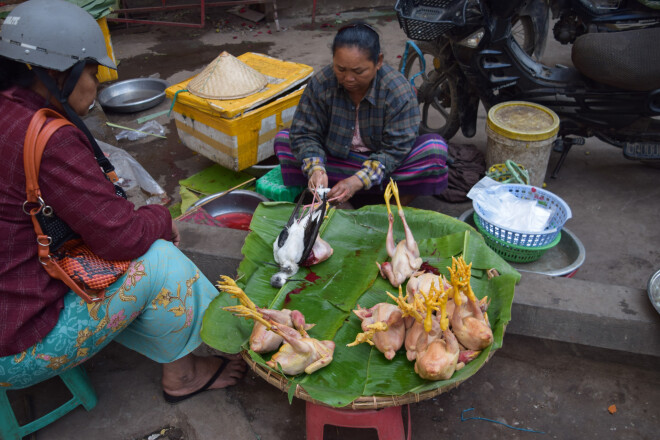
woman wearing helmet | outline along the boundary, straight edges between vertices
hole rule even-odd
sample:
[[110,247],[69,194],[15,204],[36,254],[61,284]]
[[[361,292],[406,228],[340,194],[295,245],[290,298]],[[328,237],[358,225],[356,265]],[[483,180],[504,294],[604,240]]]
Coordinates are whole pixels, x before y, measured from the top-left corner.
[[[118,194],[104,173],[111,166],[104,157],[95,158],[95,141],[81,120],[95,100],[98,83],[96,76],[98,64],[115,69],[115,63],[107,55],[103,35],[95,20],[84,9],[62,0],[30,0],[17,6],[6,18],[0,32],[0,156],[4,159],[0,171],[0,268],[0,387],[22,388],[44,380],[84,361],[114,340],[163,364],[162,386],[166,401],[175,403],[201,391],[234,385],[244,372],[245,364],[236,357],[198,357],[190,353],[202,343],[199,336],[203,313],[218,291],[177,248],[179,236],[168,209],[157,204],[138,208]],[[36,238],[31,219],[22,209],[27,195],[23,159],[23,145],[28,125],[35,112],[44,107],[56,110],[75,125],[62,127],[52,135],[44,151],[39,172],[39,184],[43,198],[59,217],[100,257],[110,260],[132,260],[127,272],[105,290],[105,300],[88,306],[62,282],[50,277],[38,260]]]

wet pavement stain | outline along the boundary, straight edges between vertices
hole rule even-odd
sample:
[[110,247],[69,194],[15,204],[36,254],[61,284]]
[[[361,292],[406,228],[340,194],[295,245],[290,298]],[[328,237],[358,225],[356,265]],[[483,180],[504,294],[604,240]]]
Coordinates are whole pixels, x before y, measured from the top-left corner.
[[623,300],[619,302],[619,304],[621,307],[621,311],[626,314],[631,315],[637,315],[637,312],[630,308],[628,303],[624,300]]

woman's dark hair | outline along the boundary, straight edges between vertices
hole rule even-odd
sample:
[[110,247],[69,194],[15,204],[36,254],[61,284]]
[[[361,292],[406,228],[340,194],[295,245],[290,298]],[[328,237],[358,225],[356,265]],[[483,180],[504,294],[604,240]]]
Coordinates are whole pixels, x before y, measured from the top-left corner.
[[4,57],[0,57],[0,91],[5,90],[13,86],[25,87],[26,88],[31,86],[35,79],[34,73],[29,69],[25,63],[18,62]]
[[333,56],[337,49],[345,47],[355,47],[365,52],[369,60],[376,64],[379,56],[381,52],[380,47],[379,36],[376,30],[371,26],[363,22],[358,22],[344,26],[339,29],[333,41],[332,48]]

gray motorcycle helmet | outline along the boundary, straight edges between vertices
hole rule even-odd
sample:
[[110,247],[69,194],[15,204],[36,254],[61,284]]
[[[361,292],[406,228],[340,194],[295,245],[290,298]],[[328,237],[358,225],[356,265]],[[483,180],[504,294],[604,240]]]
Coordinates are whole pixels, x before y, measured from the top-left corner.
[[36,66],[59,71],[66,71],[81,60],[92,60],[111,69],[116,69],[115,63],[108,55],[103,34],[99,26],[92,16],[82,8],[63,0],[30,0],[15,7],[6,18],[0,30],[0,56]]

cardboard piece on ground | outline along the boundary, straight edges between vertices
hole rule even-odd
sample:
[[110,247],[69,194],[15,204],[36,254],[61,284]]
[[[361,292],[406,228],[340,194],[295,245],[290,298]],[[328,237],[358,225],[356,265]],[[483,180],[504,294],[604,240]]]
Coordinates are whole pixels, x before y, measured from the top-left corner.
[[266,14],[250,9],[248,5],[238,5],[228,10],[229,13],[256,23],[264,19],[265,15]]

